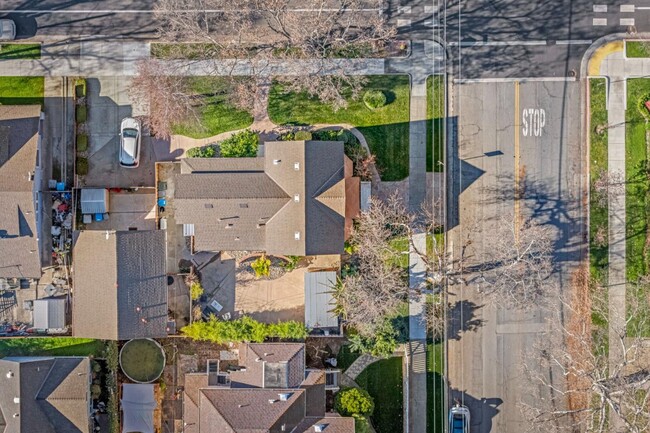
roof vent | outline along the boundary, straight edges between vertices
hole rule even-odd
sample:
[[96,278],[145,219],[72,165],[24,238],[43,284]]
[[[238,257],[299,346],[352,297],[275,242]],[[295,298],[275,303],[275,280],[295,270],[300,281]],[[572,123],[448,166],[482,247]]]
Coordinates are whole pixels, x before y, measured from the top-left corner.
[[206,209],[210,209],[213,208],[213,204],[209,203],[205,203],[204,206]]
[[326,425],[324,424],[315,424],[314,427],[314,431],[317,432],[323,432],[325,429]]
[[14,397],[14,399],[13,400],[15,404],[19,404],[20,402],[20,398],[18,397]]
[[226,229],[230,229],[234,227],[234,224],[230,223],[225,226]]
[[272,399],[270,399],[268,400],[269,404],[273,404],[278,400]]
[[260,357],[258,357],[254,360],[257,362],[263,361],[262,360],[262,358]]
[[34,173],[30,171],[29,170],[27,175],[28,181],[33,181],[34,179]]
[[300,202],[300,196],[299,194],[295,194],[294,197],[294,202]]
[[286,431],[286,424],[282,424],[281,427],[281,431]]
[[14,377],[14,374],[11,370],[7,372],[6,375],[7,378],[11,378]]
[[296,231],[294,234],[295,241],[296,240],[300,240],[301,234],[300,236],[300,231]]
[[264,356],[268,356],[273,355],[273,353],[269,353],[265,352],[264,355]]
[[274,159],[273,162],[274,165],[279,165],[281,161],[280,159]]
[[264,223],[258,223],[257,226],[258,229],[264,227],[265,227],[266,224]]
[[279,395],[280,401],[288,401],[291,395],[291,393],[281,393],[277,395]]
[[300,164],[299,162],[295,162],[294,165],[294,170],[297,171],[300,169]]
[[19,416],[19,414],[18,413],[14,413],[13,416],[13,418],[18,418]]
[[236,241],[240,241],[240,237],[235,237],[234,240]]
[[249,207],[248,203],[240,203],[239,206],[241,208],[247,208]]

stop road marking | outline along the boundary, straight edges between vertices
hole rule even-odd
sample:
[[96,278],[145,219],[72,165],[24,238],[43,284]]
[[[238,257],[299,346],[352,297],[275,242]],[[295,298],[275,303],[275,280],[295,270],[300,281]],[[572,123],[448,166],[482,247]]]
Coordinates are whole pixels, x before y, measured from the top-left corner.
[[545,110],[541,109],[525,108],[522,113],[523,126],[522,131],[525,137],[531,136],[539,137],[542,135],[545,124],[546,117]]

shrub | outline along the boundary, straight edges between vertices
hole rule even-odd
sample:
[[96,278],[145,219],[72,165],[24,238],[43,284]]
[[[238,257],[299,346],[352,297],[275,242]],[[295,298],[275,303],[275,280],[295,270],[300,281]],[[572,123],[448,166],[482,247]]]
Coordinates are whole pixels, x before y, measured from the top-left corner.
[[88,174],[89,166],[88,161],[86,158],[82,157],[77,157],[76,160],[76,174],[80,176],[84,176]]
[[369,415],[373,413],[374,409],[374,401],[367,391],[359,388],[346,388],[337,393],[335,399],[335,407],[338,413],[344,416],[361,415]]
[[270,275],[270,269],[271,261],[264,254],[251,263],[251,266],[255,273],[256,278],[266,277]]
[[303,323],[292,321],[280,322],[272,324],[266,324],[257,321],[248,316],[244,316],[238,319],[227,321],[218,320],[215,316],[211,316],[208,321],[196,321],[189,325],[181,328],[181,333],[194,340],[209,341],[217,344],[247,342],[262,342],[269,338],[277,338],[285,340],[303,340],[308,334],[307,329]]
[[282,263],[281,266],[285,271],[290,272],[294,270],[298,267],[298,265],[302,258],[301,256],[289,255],[291,256],[287,256],[288,261]]
[[91,398],[93,399],[97,399],[100,397],[101,393],[101,386],[97,384],[92,384],[91,387],[90,392],[91,390]]
[[363,416],[359,415],[353,415],[353,417],[355,421],[355,433],[371,433],[370,426],[370,424],[367,418]]
[[312,133],[308,131],[301,130],[296,132],[295,132],[294,136],[296,141],[308,140],[312,140]]
[[259,138],[256,132],[251,130],[245,130],[233,135],[220,143],[220,152],[222,157],[253,157],[257,156],[259,142]]
[[77,134],[76,139],[77,152],[84,152],[87,150],[88,146],[88,136],[85,134]]
[[642,116],[646,121],[650,121],[650,110],[646,107],[645,103],[650,100],[650,93],[646,93],[640,97],[639,98],[637,102],[637,108],[640,113]]
[[387,100],[386,96],[384,92],[380,90],[369,90],[364,93],[363,100],[364,104],[370,109],[373,110],[382,107],[386,105]]
[[187,150],[186,155],[189,158],[211,158],[216,156],[216,147],[213,145],[207,145],[207,146],[191,148]]
[[86,80],[82,78],[78,78],[80,79],[75,80],[75,95],[77,98],[81,98],[86,96]]
[[203,295],[204,291],[204,290],[199,281],[191,283],[190,288],[190,296],[193,301],[198,299]]
[[79,123],[77,124],[86,122],[87,118],[87,107],[84,105],[78,105],[80,106],[76,106],[75,113],[76,122]]

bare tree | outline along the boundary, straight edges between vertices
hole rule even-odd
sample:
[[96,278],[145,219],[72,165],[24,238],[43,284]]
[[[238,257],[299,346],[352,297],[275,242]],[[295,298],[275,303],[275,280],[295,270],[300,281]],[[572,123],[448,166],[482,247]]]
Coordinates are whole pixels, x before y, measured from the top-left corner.
[[[589,269],[585,266],[575,274],[573,283],[574,293],[570,299],[560,298],[560,305],[552,319],[551,327],[562,331],[558,339],[547,335],[538,343],[531,361],[525,365],[525,370],[535,382],[542,385],[540,389],[544,396],[539,396],[535,405],[522,405],[525,414],[537,431],[584,431],[591,432],[622,431],[634,433],[650,431],[650,374],[648,356],[644,351],[642,333],[647,324],[647,308],[638,303],[635,296],[627,296],[627,308],[610,308],[607,290],[589,279]],[[647,289],[643,281],[634,286],[631,290]]]
[[546,289],[551,283],[549,279],[553,270],[553,227],[538,223],[533,220],[520,221],[511,214],[503,214],[497,219],[495,228],[483,229],[485,248],[478,261],[476,257],[465,258],[461,266],[470,278],[464,282],[473,284],[495,302],[507,306],[524,308],[537,304]]
[[[365,81],[363,77],[347,75],[346,64],[326,61],[338,57],[357,57],[371,54],[380,50],[396,36],[395,28],[389,25],[381,11],[383,0],[307,0],[299,3],[299,9],[289,0],[160,0],[154,10],[160,39],[169,42],[192,42],[193,58],[210,58],[235,59],[241,61],[231,63],[230,74],[237,75],[237,64],[244,64],[257,74],[270,74],[266,69],[270,59],[286,59],[284,77],[277,77],[286,84],[285,91],[304,91],[337,108],[346,106],[348,97],[357,97]],[[297,59],[310,59],[316,68],[306,71],[301,63],[290,62]],[[173,58],[182,57],[182,53],[168,53]],[[224,76],[224,70],[211,72]]]
[[624,193],[626,181],[625,176],[620,170],[610,171],[602,168],[597,174],[592,186],[592,191],[599,206],[603,207],[607,205],[610,195],[615,198],[622,195]]
[[194,107],[195,101],[186,79],[178,76],[170,75],[160,62],[154,59],[149,59],[140,62],[137,67],[138,73],[133,79],[130,90],[133,99],[144,102],[148,107],[149,115],[143,118],[144,122],[155,136],[162,138],[168,138],[171,134],[173,125],[190,120],[198,121],[198,117]]

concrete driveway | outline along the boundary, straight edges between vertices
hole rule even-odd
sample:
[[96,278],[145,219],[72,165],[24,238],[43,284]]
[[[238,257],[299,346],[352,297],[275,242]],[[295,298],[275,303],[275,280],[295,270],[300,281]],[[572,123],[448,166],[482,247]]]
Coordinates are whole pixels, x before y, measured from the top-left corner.
[[153,187],[155,181],[154,168],[155,156],[153,150],[151,139],[146,131],[143,132],[141,147],[139,168],[124,168],[119,166],[118,162],[120,122],[124,117],[136,117],[146,114],[141,107],[134,103],[129,97],[128,87],[131,79],[127,77],[100,77],[87,79],[87,90],[88,120],[86,124],[89,140],[89,171],[84,180],[85,186],[110,187],[116,187],[123,188],[148,186]]

